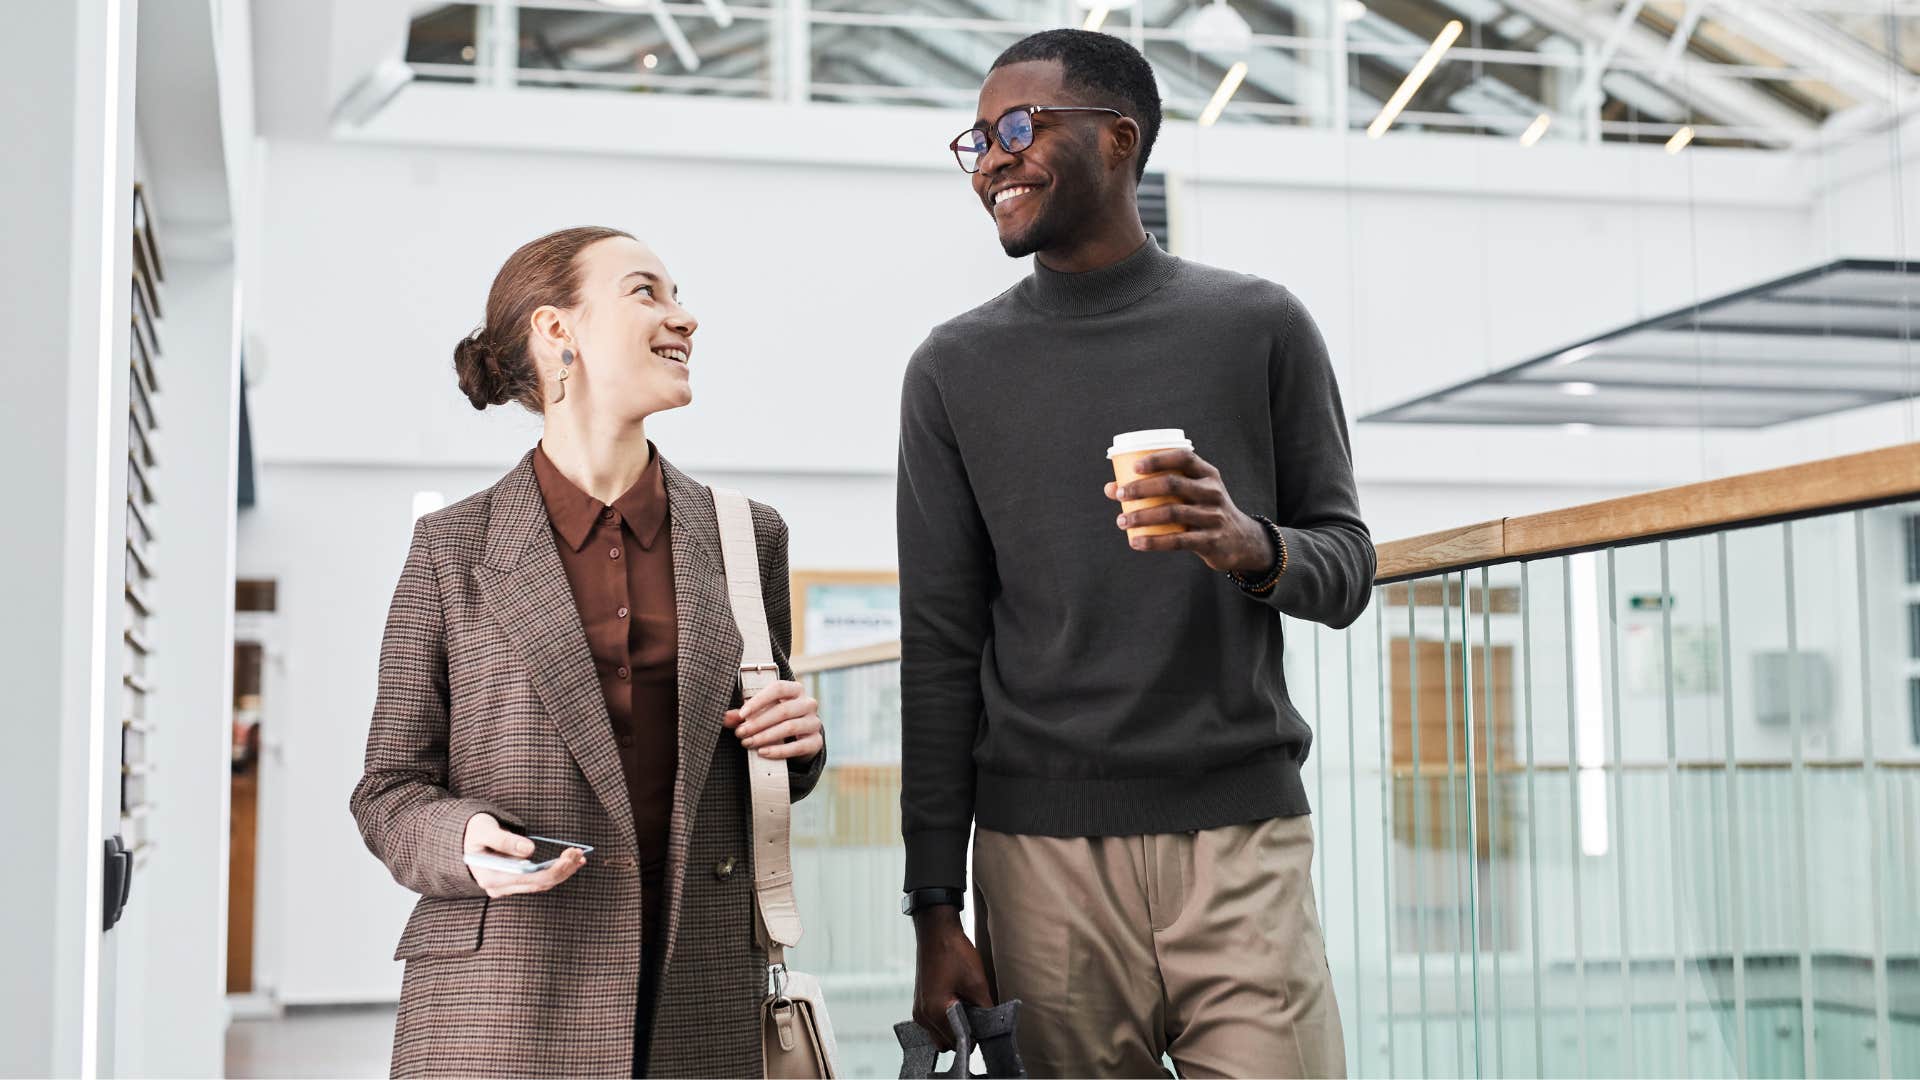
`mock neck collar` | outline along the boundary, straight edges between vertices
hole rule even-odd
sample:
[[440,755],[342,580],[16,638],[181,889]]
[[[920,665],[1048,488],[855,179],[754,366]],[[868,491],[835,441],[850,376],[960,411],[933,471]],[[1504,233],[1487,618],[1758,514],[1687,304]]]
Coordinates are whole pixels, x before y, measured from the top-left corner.
[[1149,233],[1144,243],[1132,253],[1115,263],[1094,270],[1077,273],[1065,273],[1049,269],[1035,256],[1032,274],[1027,281],[1027,295],[1036,306],[1051,314],[1074,316],[1099,314],[1129,306],[1164,285],[1178,269],[1179,260],[1162,249],[1153,235]]

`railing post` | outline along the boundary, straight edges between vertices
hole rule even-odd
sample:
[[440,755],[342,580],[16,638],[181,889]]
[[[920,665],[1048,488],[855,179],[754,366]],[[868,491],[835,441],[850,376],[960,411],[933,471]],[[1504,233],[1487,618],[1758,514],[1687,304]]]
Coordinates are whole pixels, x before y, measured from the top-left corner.
[[510,89],[516,85],[519,54],[518,9],[515,0],[492,0],[476,10],[479,32],[480,84],[495,89]]
[[791,104],[804,104],[810,100],[811,71],[811,33],[810,0],[786,0],[782,10],[782,31],[779,48],[780,72],[778,96]]

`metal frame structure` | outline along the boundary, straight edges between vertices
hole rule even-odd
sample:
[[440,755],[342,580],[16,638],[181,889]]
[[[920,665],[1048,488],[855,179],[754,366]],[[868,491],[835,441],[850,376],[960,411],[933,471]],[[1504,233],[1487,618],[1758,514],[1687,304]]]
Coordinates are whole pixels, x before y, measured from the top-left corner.
[[[1131,40],[1154,61],[1170,117],[1195,118],[1231,68],[1244,63],[1244,77],[1222,120],[1354,130],[1366,126],[1450,22],[1466,31],[1414,91],[1398,126],[1514,138],[1543,123],[1548,138],[1664,142],[1683,130],[1698,144],[1791,148],[1886,127],[1920,104],[1920,5],[1910,0],[1277,0],[855,0],[678,0],[486,0],[426,8],[414,18],[406,56],[416,78],[500,88],[520,85],[813,102],[972,104],[980,77],[1001,49],[1027,32],[1086,22],[1090,9],[1112,7],[1101,28]],[[1244,48],[1199,37],[1199,9],[1226,1],[1245,28]]]
[[1898,260],[1843,259],[1660,314],[1359,418],[1363,422],[1661,427],[1763,427],[1920,395],[1915,343],[1920,339],[1920,264]]

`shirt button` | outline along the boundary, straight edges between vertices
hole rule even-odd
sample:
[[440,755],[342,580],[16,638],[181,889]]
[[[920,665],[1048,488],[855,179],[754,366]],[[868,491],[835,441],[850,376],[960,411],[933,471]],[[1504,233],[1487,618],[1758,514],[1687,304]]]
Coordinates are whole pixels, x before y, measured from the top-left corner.
[[616,547],[609,550],[609,558],[618,560],[621,556],[621,549]]
[[621,666],[617,668],[617,674],[620,679],[625,679],[630,675],[629,668],[625,666]]
[[623,733],[619,735],[618,740],[620,745],[624,748],[630,748],[633,744],[633,735]]
[[604,521],[613,521],[616,515],[616,511],[610,507],[604,507],[600,514],[600,518]]
[[617,609],[617,617],[623,619],[627,617],[629,613],[629,609],[623,606]]

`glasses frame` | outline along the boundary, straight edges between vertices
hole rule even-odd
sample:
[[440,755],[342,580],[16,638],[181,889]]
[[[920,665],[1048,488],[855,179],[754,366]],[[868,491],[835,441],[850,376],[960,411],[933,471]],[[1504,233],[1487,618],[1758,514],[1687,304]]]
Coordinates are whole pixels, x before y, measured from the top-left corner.
[[[989,125],[978,123],[962,131],[950,142],[949,147],[962,171],[970,175],[978,173],[978,160],[996,143],[1007,153],[1017,155],[1032,146],[1032,140],[1017,148],[1001,135],[999,127],[1011,114],[1023,112],[1032,117],[1045,112],[1098,112],[1124,117],[1124,113],[1116,109],[1104,107],[1021,105],[1006,110]],[[987,151],[979,151],[970,146],[963,149],[960,144],[962,140],[976,133],[985,135],[990,143]],[[963,154],[973,154],[976,167],[969,169]]]

